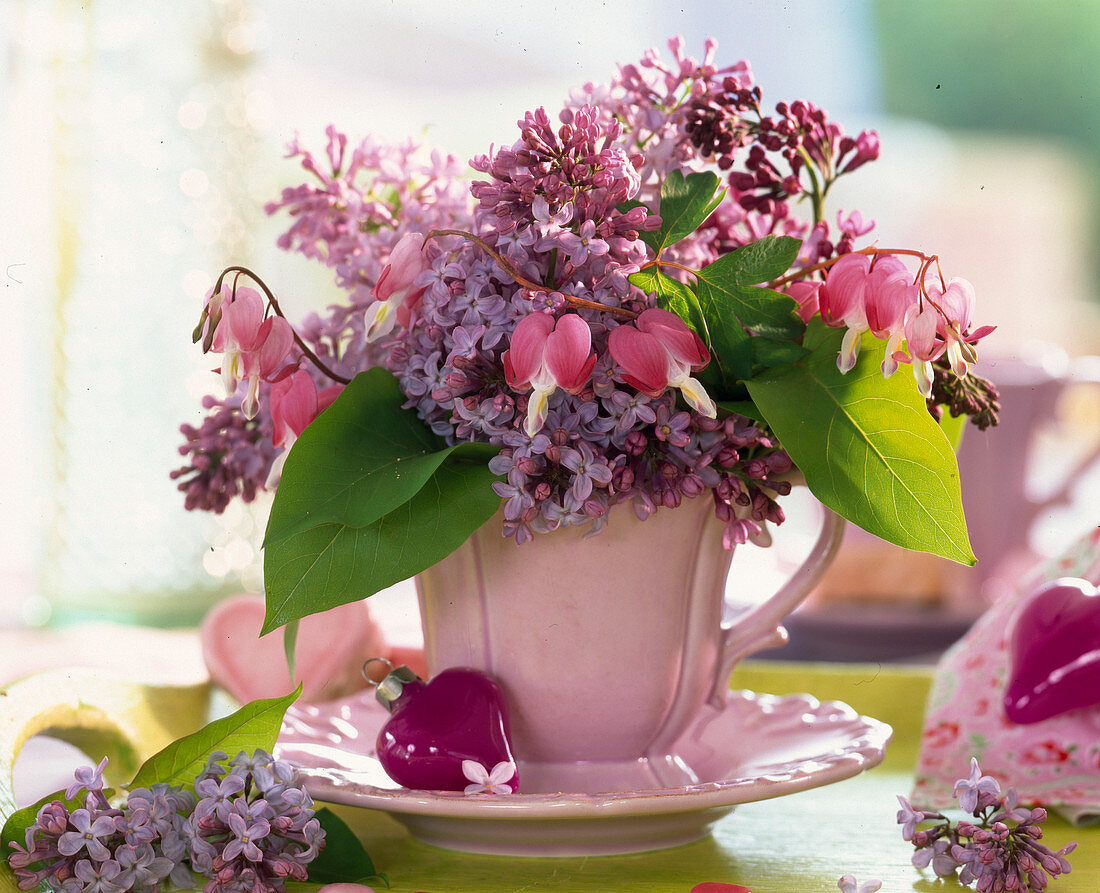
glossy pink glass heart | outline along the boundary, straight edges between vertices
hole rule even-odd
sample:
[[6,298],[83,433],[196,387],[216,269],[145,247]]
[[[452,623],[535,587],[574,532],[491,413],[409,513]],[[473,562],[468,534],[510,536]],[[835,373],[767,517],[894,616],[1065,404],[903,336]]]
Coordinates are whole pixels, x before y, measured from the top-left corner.
[[[419,678],[401,679],[399,693],[388,706],[392,714],[380,730],[376,745],[380,763],[392,780],[407,788],[423,790],[464,790],[473,780],[463,772],[463,761],[470,760],[480,764],[488,774],[499,763],[515,763],[511,751],[506,700],[500,685],[486,673],[471,668],[448,668],[425,682]],[[518,788],[518,773],[507,782],[513,792]],[[398,668],[387,680],[406,668]],[[385,681],[379,690],[385,692]]]
[[1009,676],[1004,701],[1006,716],[1016,724],[1035,723],[1070,710],[1100,704],[1100,590],[1086,579],[1060,578],[1042,585],[1024,603],[1016,615],[1009,636]]

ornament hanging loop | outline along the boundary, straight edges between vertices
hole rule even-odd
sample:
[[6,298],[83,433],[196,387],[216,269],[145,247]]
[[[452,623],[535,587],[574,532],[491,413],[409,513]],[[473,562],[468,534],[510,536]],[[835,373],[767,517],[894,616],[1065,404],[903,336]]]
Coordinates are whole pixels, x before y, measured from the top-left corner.
[[369,687],[377,687],[379,683],[372,679],[368,672],[368,667],[373,663],[382,663],[388,668],[387,672],[391,672],[396,669],[392,662],[384,658],[377,657],[373,657],[366,660],[361,667],[361,674],[367,683]]

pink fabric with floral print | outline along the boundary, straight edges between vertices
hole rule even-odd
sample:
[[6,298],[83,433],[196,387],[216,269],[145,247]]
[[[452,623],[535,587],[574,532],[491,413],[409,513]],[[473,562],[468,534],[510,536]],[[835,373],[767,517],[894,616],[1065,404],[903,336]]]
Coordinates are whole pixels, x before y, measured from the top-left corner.
[[937,668],[926,710],[923,737],[912,801],[917,808],[942,808],[954,805],[953,787],[972,757],[977,757],[983,772],[996,778],[1003,787],[1016,787],[1021,801],[1057,809],[1073,822],[1100,817],[1100,704],[1069,711],[1036,723],[1019,725],[1008,721],[1003,704],[1009,661],[1007,634],[1014,616],[1042,583],[1062,577],[1094,579],[1100,564],[1100,525],[1062,555],[1022,579],[1015,593],[995,603],[960,641],[947,651]]

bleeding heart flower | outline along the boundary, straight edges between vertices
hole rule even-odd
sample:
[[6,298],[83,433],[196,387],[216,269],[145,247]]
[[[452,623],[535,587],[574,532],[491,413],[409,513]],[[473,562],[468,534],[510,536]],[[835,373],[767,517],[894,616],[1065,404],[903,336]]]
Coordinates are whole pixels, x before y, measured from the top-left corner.
[[1086,579],[1066,577],[1044,584],[1025,600],[1012,622],[1009,634],[1009,676],[1004,697],[1005,712],[1009,720],[1018,724],[1035,723],[1070,710],[1100,704],[1100,590]]
[[526,432],[532,438],[543,426],[547,416],[549,396],[559,387],[572,394],[578,394],[587,384],[596,361],[596,354],[591,348],[591,331],[587,323],[576,313],[566,313],[556,320],[549,314],[537,312],[526,316],[517,323],[509,347],[502,358],[506,382],[517,391],[534,390],[528,401]]
[[698,412],[710,418],[716,418],[717,408],[700,382],[690,376],[690,372],[702,369],[709,363],[710,355],[704,343],[679,316],[668,311],[654,308],[643,311],[632,325],[624,324],[613,329],[609,336],[609,351],[623,371],[622,379],[628,384],[651,397],[659,396],[667,387],[678,388],[691,406]]
[[934,279],[925,284],[929,298],[939,307],[943,315],[938,318],[937,333],[945,340],[948,358],[952,369],[958,377],[966,377],[969,365],[977,359],[972,343],[977,337],[968,338],[963,335],[968,330],[975,301],[974,289],[970,282],[961,278],[953,278],[943,287]]
[[372,292],[376,300],[373,305],[373,315],[367,325],[365,340],[372,343],[390,333],[397,324],[407,327],[424,294],[425,287],[416,287],[415,280],[429,265],[423,251],[424,237],[421,233],[405,233],[393,248],[389,260]]
[[270,391],[270,407],[273,424],[273,445],[284,450],[276,457],[265,484],[268,489],[273,489],[278,485],[285,460],[291,446],[310,423],[340,395],[344,385],[333,385],[318,392],[314,381],[307,371],[299,369],[291,374],[274,382]]
[[212,351],[223,353],[221,372],[227,395],[235,394],[240,378],[246,378],[248,385],[242,403],[242,411],[247,418],[254,418],[258,409],[259,383],[261,379],[269,380],[276,372],[293,346],[293,330],[285,318],[274,316],[264,319],[264,302],[259,293],[252,289],[242,287],[235,290],[231,300],[222,304],[221,315],[211,343]]
[[860,336],[869,329],[865,308],[865,295],[868,289],[871,260],[865,254],[851,253],[840,258],[830,269],[826,280],[818,294],[821,315],[826,324],[834,327],[847,326],[837,363],[841,372],[849,372],[854,366],[858,355]]

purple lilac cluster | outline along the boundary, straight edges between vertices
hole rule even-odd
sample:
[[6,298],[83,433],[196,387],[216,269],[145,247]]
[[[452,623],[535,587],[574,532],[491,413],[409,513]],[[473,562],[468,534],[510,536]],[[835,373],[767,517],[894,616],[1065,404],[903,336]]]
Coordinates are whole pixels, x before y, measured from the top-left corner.
[[189,889],[195,886],[194,870],[207,879],[203,893],[283,893],[287,880],[307,880],[307,867],[324,846],[324,833],[314,815],[309,795],[298,784],[293,767],[258,749],[251,757],[242,752],[225,768],[226,753],[215,752],[194,785],[195,794],[164,784],[130,790],[121,809],[111,806],[102,780],[106,759],[95,768],[79,769],[65,799],[72,802],[84,792],[84,807],[73,809],[58,799],[43,806],[26,832],[24,847],[14,842],[8,860],[22,889],[35,889],[43,882],[60,893],[152,893],[170,887]]
[[298,783],[295,768],[259,749],[250,756],[242,751],[224,767],[225,752],[214,753],[193,787],[199,799],[187,822],[190,846],[190,861],[193,869],[209,879],[203,893],[282,893],[287,880],[307,881],[307,868],[324,847],[324,832],[314,815],[312,798]]
[[[903,827],[903,838],[912,842],[916,850],[911,861],[919,868],[931,867],[938,877],[957,876],[961,883],[974,886],[982,893],[994,891],[1044,891],[1050,879],[1071,871],[1066,855],[1077,846],[1073,841],[1056,852],[1039,842],[1042,837],[1041,825],[1048,815],[1043,808],[1027,809],[1019,806],[1017,791],[1010,788],[1002,795],[999,783],[991,776],[982,775],[977,760],[972,758],[970,776],[957,781],[954,792],[961,808],[977,821],[961,820],[954,824],[941,813],[914,809],[906,797],[898,796],[901,807],[896,818]],[[936,822],[930,827],[917,827],[926,822]]]
[[202,405],[209,413],[197,427],[185,423],[180,429],[186,441],[179,448],[179,453],[187,458],[188,464],[170,472],[170,478],[179,481],[177,488],[185,494],[185,509],[190,510],[199,509],[222,513],[234,497],[240,496],[245,502],[251,502],[262,487],[278,451],[272,444],[273,425],[270,415],[264,410],[253,419],[247,419],[241,411],[239,397],[221,400],[209,395],[204,397]]
[[[447,442],[485,441],[502,447],[492,469],[505,478],[495,486],[505,502],[505,534],[523,542],[538,532],[580,523],[601,527],[611,505],[628,501],[640,517],[710,491],[728,545],[767,538],[765,522],[784,518],[774,498],[787,493],[790,461],[768,430],[738,415],[715,421],[679,407],[672,389],[652,398],[623,383],[607,349],[608,335],[618,324],[655,305],[655,300],[628,280],[651,258],[639,234],[659,227],[659,186],[670,170],[706,168],[719,154],[731,177],[740,175],[725,144],[701,138],[708,107],[744,116],[739,97],[746,91],[758,108],[759,94],[745,62],[719,69],[713,62],[715,43],[708,40],[702,62],[684,55],[681,41],[673,39],[671,64],[650,50],[638,65],[625,65],[607,87],[588,85],[570,98],[555,124],[543,109],[524,115],[518,140],[470,163],[484,178],[463,186],[453,158],[364,142],[352,151],[345,137],[330,127],[325,157],[318,159],[296,142],[289,149],[313,178],[266,207],[294,218],[279,245],[331,265],[348,302],[307,318],[298,331],[328,367],[345,377],[377,364],[395,373],[412,409]],[[872,157],[869,144],[854,147],[811,106],[794,104],[738,133],[739,166],[752,165],[753,187],[739,180],[702,228],[664,252],[663,258],[696,270],[721,254],[773,232],[809,237],[800,262],[808,264],[834,250],[827,223],[798,220],[790,210],[804,150]],[[501,360],[517,322],[532,311],[567,308],[588,322],[597,359],[590,381],[578,395],[559,389],[551,396],[546,425],[532,437],[524,431],[528,395],[507,386]],[[424,290],[412,324],[370,344],[365,340],[365,314],[394,245],[408,233],[424,233],[428,267],[414,283]],[[269,461],[229,466],[205,448],[203,436],[188,436],[189,469],[181,469],[190,504],[217,509],[226,502],[214,489],[230,477],[246,500],[264,478]],[[795,166],[773,183],[771,166],[755,160],[764,149]],[[842,232],[867,232],[858,214],[841,221]],[[218,423],[205,433],[215,446],[233,430]],[[225,475],[199,465],[210,461],[225,466]],[[713,119],[711,131],[731,126]]]
[[170,884],[182,888],[194,887],[194,879],[186,861],[189,849],[186,816],[195,803],[194,797],[179,788],[162,784],[130,791],[123,809],[112,808],[103,787],[105,760],[94,769],[77,770],[76,783],[66,791],[66,800],[73,801],[84,791],[84,806],[71,811],[60,799],[42,806],[35,821],[26,831],[24,847],[13,841],[8,859],[21,889],[35,889],[43,882],[61,893],[150,893]]

